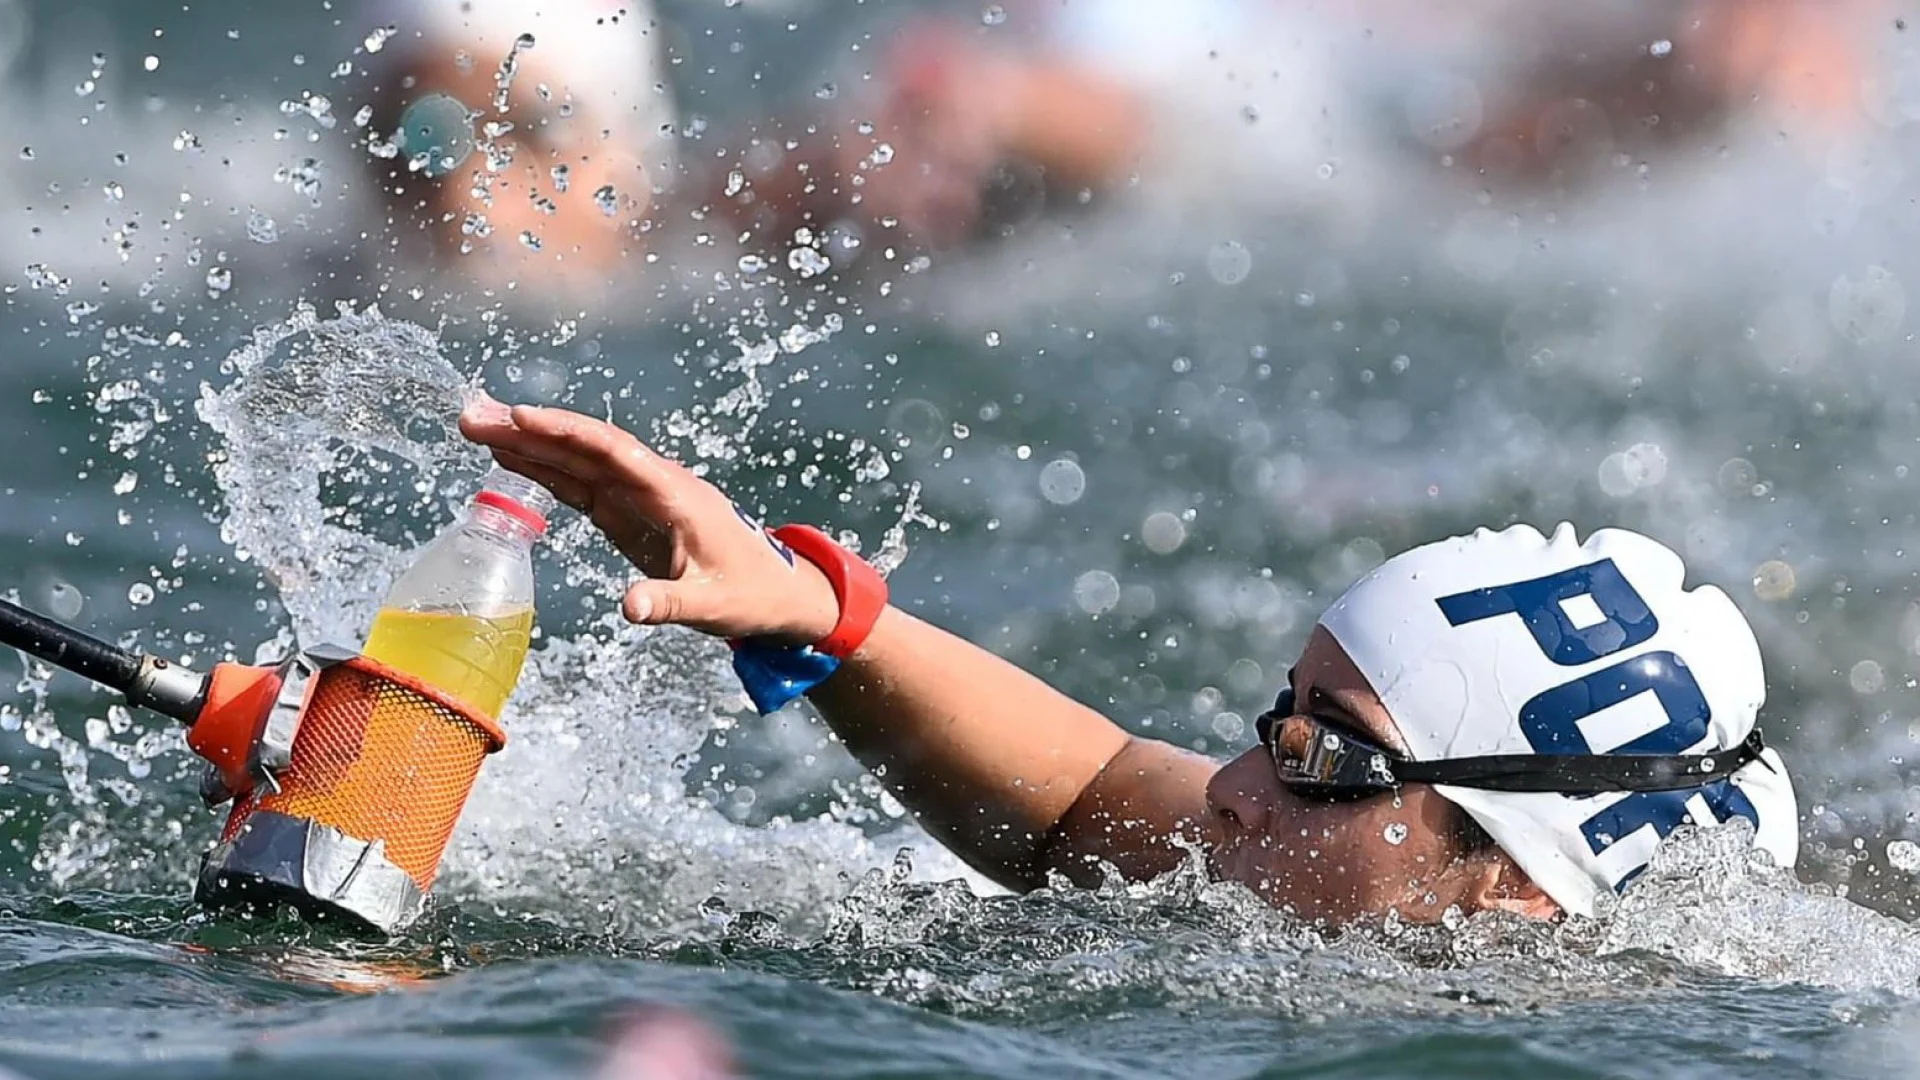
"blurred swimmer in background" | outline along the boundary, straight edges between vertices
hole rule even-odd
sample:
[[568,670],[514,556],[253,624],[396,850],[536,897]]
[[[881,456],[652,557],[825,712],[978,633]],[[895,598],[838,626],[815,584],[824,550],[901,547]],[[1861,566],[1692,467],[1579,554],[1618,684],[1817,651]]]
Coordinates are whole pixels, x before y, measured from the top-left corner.
[[1332,163],[1374,157],[1388,168],[1375,184],[1403,184],[1437,165],[1463,184],[1521,192],[1592,184],[1621,162],[1708,148],[1731,126],[1750,122],[1820,142],[1859,124],[1859,84],[1872,73],[1862,33],[1880,24],[1884,0],[1836,8],[1806,0],[1618,0],[1546,5],[1519,0],[1453,0],[1432,6],[1382,0],[1338,4],[1204,0],[1174,5],[1147,0],[1013,0],[971,19],[916,16],[878,34],[828,117],[771,126],[746,164],[753,190],[736,200],[736,216],[765,225],[776,217],[899,233],[928,248],[950,247],[1031,218],[1042,205],[1070,207],[1174,174],[1203,179],[1186,187],[1193,197],[1254,207],[1309,205]]
[[366,13],[385,39],[370,61],[373,149],[365,161],[402,246],[412,248],[438,268],[495,289],[522,289],[586,301],[631,273],[648,244],[654,201],[674,169],[673,99],[662,77],[662,29],[648,0],[375,0]]

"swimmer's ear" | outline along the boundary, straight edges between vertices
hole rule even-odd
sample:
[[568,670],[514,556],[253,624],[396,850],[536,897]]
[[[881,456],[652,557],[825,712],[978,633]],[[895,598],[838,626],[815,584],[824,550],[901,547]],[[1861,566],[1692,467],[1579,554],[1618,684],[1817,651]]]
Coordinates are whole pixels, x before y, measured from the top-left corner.
[[1505,852],[1496,850],[1478,869],[1475,885],[1468,894],[1475,910],[1501,910],[1536,919],[1547,920],[1558,918],[1562,913],[1560,905],[1543,891]]

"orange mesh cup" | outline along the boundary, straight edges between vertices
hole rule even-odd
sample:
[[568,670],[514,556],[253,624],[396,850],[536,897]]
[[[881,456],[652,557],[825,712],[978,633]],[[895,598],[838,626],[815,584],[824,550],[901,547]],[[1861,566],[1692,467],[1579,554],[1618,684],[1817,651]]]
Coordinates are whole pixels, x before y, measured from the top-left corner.
[[497,723],[414,678],[361,656],[318,671],[306,695],[287,768],[276,776],[278,790],[263,784],[235,802],[221,839],[232,842],[258,809],[326,825],[363,842],[383,842],[387,859],[403,871],[425,892],[431,888],[445,849],[485,756],[504,747],[506,735]]

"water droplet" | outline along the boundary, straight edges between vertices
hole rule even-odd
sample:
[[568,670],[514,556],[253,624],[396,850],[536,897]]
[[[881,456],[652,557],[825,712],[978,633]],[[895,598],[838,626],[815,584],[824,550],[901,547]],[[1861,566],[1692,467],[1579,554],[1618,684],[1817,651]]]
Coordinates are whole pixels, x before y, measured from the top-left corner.
[[279,240],[277,224],[273,218],[255,209],[250,214],[246,224],[247,235],[251,241],[261,244],[273,244]]
[[205,280],[206,287],[209,294],[216,296],[226,293],[232,286],[232,273],[230,268],[223,266],[217,266],[212,268],[207,272]]
[[530,250],[539,252],[542,248],[541,240],[534,233],[529,230],[523,230],[519,238],[521,243]]
[[1753,585],[1757,598],[1766,601],[1777,601],[1786,599],[1794,595],[1796,584],[1795,570],[1788,563],[1778,560],[1770,560],[1761,564],[1754,573]]
[[130,604],[137,607],[142,607],[151,604],[155,598],[155,592],[152,586],[144,582],[139,582],[132,585],[128,591],[128,599]]
[[66,295],[70,288],[70,279],[62,276],[52,270],[44,263],[35,263],[26,265],[24,273],[30,287],[36,290],[45,289],[52,291],[55,295],[62,296]]
[[1245,721],[1239,714],[1229,711],[1224,711],[1216,714],[1213,718],[1210,726],[1214,735],[1229,744],[1236,743],[1244,738],[1246,729]]
[[1673,43],[1667,39],[1660,39],[1651,43],[1649,50],[1650,54],[1657,58],[1663,58],[1671,54],[1673,50]]
[[1245,280],[1251,271],[1252,258],[1248,249],[1241,242],[1228,240],[1215,245],[1209,250],[1206,261],[1209,275],[1217,282],[1223,285],[1235,285]]
[[1886,847],[1886,853],[1889,863],[1896,869],[1909,873],[1920,873],[1920,846],[1911,841],[1901,839],[1889,842]]
[[32,146],[23,146],[19,153],[20,159],[29,161],[34,160],[35,155]]
[[827,258],[811,247],[802,246],[791,249],[788,256],[788,265],[803,278],[808,278],[828,270],[831,264]]
[[618,197],[615,188],[611,185],[604,185],[595,191],[593,198],[596,204],[604,215],[611,217],[618,212]]
[[1187,540],[1187,531],[1184,523],[1175,514],[1164,511],[1152,513],[1144,520],[1141,531],[1141,542],[1154,554],[1166,555],[1178,550]]
[[1863,694],[1876,694],[1883,689],[1886,681],[1884,671],[1880,664],[1872,660],[1863,660],[1853,665],[1849,673],[1849,684],[1855,692]]
[[981,15],[981,20],[984,25],[991,26],[998,26],[1003,24],[1006,19],[1006,11],[1001,5],[995,4],[984,8]]
[[143,64],[144,69],[148,72],[156,71],[159,67],[161,62],[159,57],[149,54],[144,57]]
[[1039,477],[1039,491],[1047,501],[1056,505],[1072,505],[1083,497],[1086,487],[1086,476],[1079,463],[1067,458],[1061,458],[1050,462],[1042,468]]
[[984,336],[984,340],[986,345],[991,348],[997,348],[1002,342],[1001,334],[996,330],[988,330]]
[[1114,575],[1104,570],[1090,570],[1079,575],[1073,586],[1073,597],[1077,606],[1087,614],[1099,615],[1111,610],[1119,603],[1121,592],[1119,584]]
[[398,33],[397,26],[390,25],[379,27],[368,33],[363,42],[364,49],[369,53],[378,53],[383,49],[388,40]]
[[103,191],[107,198],[114,201],[121,201],[124,197],[124,188],[118,181],[110,181],[103,186]]
[[72,621],[78,618],[84,605],[84,596],[78,588],[63,580],[55,580],[46,587],[46,599],[49,614],[63,621]]
[[1383,831],[1383,837],[1389,845],[1399,846],[1406,840],[1409,834],[1409,827],[1400,821],[1387,824]]

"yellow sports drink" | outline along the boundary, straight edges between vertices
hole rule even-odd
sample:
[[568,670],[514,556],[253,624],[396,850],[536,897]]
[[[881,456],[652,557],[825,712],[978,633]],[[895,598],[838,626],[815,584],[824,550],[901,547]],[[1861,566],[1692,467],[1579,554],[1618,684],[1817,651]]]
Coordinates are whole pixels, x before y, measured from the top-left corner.
[[371,658],[416,677],[491,718],[496,718],[517,683],[529,645],[535,612],[530,608],[483,617],[447,611],[416,611],[397,608],[383,609],[375,620],[363,652]]
[[418,678],[490,718],[496,718],[515,687],[528,650],[534,619],[533,545],[546,530],[546,515],[555,503],[545,490],[517,475],[496,468],[462,519],[428,545],[391,589],[376,619],[363,651],[370,658]]

